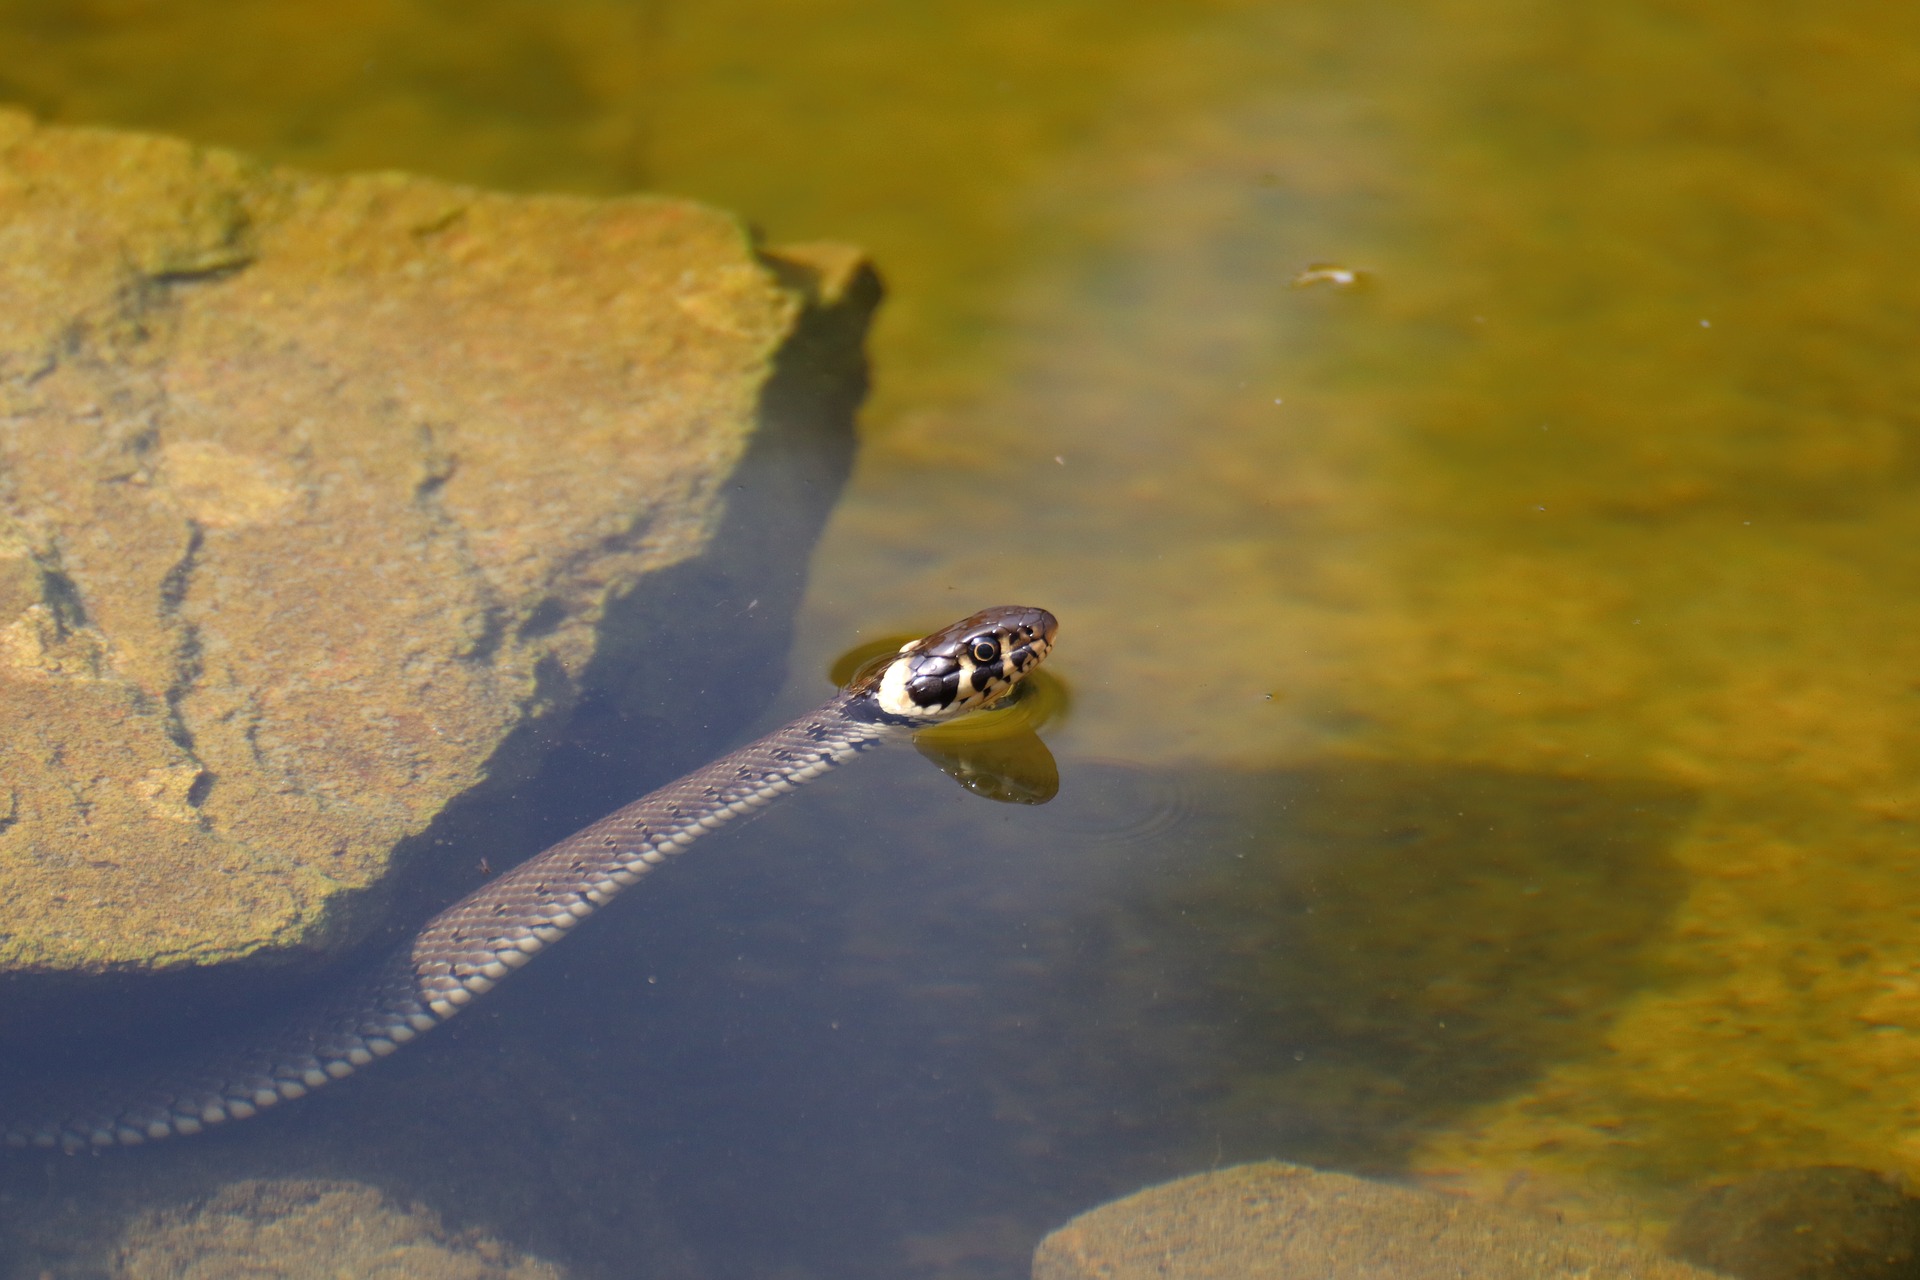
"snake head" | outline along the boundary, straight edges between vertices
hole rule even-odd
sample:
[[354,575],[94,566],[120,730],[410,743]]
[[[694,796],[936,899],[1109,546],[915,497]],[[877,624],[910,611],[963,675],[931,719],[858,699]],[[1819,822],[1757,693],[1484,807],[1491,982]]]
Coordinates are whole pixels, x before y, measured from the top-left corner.
[[1040,608],[1008,606],[983,610],[901,648],[898,654],[871,670],[849,687],[849,693],[887,720],[930,725],[997,702],[1042,661],[1051,648],[1058,622],[1052,614]]

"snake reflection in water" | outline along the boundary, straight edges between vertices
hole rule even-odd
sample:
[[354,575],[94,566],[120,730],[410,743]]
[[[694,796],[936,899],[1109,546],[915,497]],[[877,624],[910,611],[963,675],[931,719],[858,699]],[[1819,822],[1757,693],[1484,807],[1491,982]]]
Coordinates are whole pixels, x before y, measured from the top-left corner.
[[303,1095],[359,1069],[447,1020],[656,866],[700,837],[895,736],[966,714],[1002,699],[1044,659],[1053,642],[1057,620],[1042,608],[1002,607],[982,611],[914,642],[859,676],[831,700],[783,727],[651,793],[564,839],[435,916],[384,964],[263,1042],[121,1093],[93,1095],[0,1123],[0,1140],[10,1147],[80,1151],[187,1135]]

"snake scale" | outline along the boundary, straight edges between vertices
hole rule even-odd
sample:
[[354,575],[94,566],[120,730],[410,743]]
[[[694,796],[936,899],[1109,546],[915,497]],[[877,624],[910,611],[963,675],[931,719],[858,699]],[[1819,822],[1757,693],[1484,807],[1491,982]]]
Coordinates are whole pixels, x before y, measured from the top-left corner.
[[274,1034],[122,1093],[50,1101],[16,1119],[0,1119],[0,1140],[10,1147],[76,1151],[148,1143],[243,1118],[352,1074],[447,1020],[653,869],[704,835],[893,737],[997,702],[1044,659],[1053,642],[1057,620],[1043,609],[1005,606],[981,611],[912,643],[865,672],[821,707],[591,824],[481,887],[436,916],[382,964]]

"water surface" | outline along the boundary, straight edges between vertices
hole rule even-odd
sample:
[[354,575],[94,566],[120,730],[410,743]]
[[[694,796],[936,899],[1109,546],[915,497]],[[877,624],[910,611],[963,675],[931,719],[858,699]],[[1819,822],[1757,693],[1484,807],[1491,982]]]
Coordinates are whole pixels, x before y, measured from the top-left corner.
[[[1920,602],[1916,487],[1920,16],[1879,5],[1415,3],[701,3],[94,4],[0,5],[1,93],[58,120],[164,129],[328,170],[388,165],[515,189],[662,190],[734,207],[777,239],[842,238],[870,246],[891,283],[857,476],[817,557],[786,707],[812,700],[838,651],[1006,599],[1054,608],[1075,712],[1052,731],[1063,795],[1042,810],[979,804],[907,755],[838,780],[647,890],[648,904],[531,972],[490,1011],[356,1088],[195,1148],[55,1175],[81,1199],[165,1169],[330,1169],[413,1188],[583,1272],[615,1274],[638,1250],[687,1275],[1015,1276],[1045,1226],[1139,1182],[1262,1154],[1406,1177],[1651,1234],[1704,1182],[1764,1167],[1830,1162],[1920,1173]],[[479,1065],[516,1083],[519,1109],[445,1087]],[[1315,262],[1360,272],[1353,287],[1293,282]]]

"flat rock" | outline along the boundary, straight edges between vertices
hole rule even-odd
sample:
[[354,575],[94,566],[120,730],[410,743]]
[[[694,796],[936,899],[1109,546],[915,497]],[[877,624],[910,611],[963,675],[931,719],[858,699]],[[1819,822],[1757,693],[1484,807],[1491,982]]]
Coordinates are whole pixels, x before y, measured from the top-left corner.
[[353,1277],[359,1280],[559,1280],[564,1273],[548,1262],[527,1256],[481,1233],[452,1233],[426,1208],[399,1206],[365,1184],[332,1180],[260,1180],[237,1181],[195,1205],[147,1214],[128,1228],[113,1260],[112,1274],[127,1280],[299,1280],[309,1277]]
[[1483,1204],[1277,1162],[1263,1162],[1206,1173],[1147,1189],[1082,1214],[1047,1236],[1035,1250],[1034,1280],[1442,1280],[1575,1280],[1712,1280],[1714,1275],[1639,1249],[1599,1231],[1562,1225]]
[[[0,974],[142,972],[332,950],[366,928],[398,850],[422,843],[453,799],[508,791],[540,763],[535,732],[594,686],[677,727],[656,758],[664,769],[733,730],[777,684],[784,632],[812,541],[846,471],[872,275],[845,250],[761,254],[730,215],[674,199],[509,197],[391,173],[322,179],[165,138],[41,126],[19,112],[0,112],[0,724]],[[741,696],[693,701],[712,686]]]

